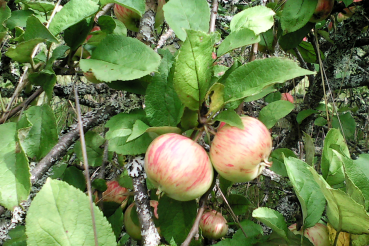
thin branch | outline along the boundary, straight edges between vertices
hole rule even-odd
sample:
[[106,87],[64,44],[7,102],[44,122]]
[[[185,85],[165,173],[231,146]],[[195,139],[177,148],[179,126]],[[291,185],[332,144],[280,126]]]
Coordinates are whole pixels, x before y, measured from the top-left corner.
[[150,207],[150,200],[148,194],[145,177],[145,173],[143,165],[144,161],[143,157],[138,156],[133,159],[127,166],[128,174],[132,178],[133,182],[134,198],[136,206],[136,209],[141,227],[142,243],[145,246],[154,246],[159,245],[160,237],[152,218],[152,213]]
[[213,0],[212,5],[211,15],[210,18],[209,33],[215,32],[215,24],[217,15],[218,11],[217,13],[218,7],[218,0]]
[[97,24],[98,22],[99,17],[106,14],[110,9],[114,7],[114,3],[111,3],[107,4],[95,15],[94,20]]
[[171,37],[173,36],[174,32],[171,28],[169,28],[166,33],[161,36],[159,40],[157,45],[154,50],[154,51],[158,52],[156,51],[163,46],[164,46],[165,42]]
[[[51,150],[36,166],[31,173],[31,180],[32,184],[33,184],[45,174],[50,167],[60,158],[65,155],[68,149],[79,137],[78,123],[71,126],[71,127],[69,132],[59,139],[59,141]],[[94,127],[103,123],[110,118],[110,117],[119,113],[119,109],[117,107],[109,105],[93,111],[91,111],[85,114],[82,119],[83,123],[83,128],[85,132]]]
[[157,12],[158,1],[156,0],[146,0],[147,11],[145,12],[140,21],[139,32],[137,36],[137,39],[144,43],[148,45],[154,43],[155,39],[154,34],[153,36],[154,30],[155,20],[156,10]]
[[82,120],[81,113],[78,96],[77,90],[75,87],[74,92],[75,100],[77,112],[78,124],[78,128],[80,136],[82,153],[83,157],[83,161],[85,172],[84,172],[87,185],[87,190],[90,203],[90,208],[92,223],[93,230],[94,236],[95,246],[98,246],[98,240],[96,227],[95,218],[94,208],[92,194],[91,187],[91,183],[89,175],[89,170],[87,153],[85,140]]

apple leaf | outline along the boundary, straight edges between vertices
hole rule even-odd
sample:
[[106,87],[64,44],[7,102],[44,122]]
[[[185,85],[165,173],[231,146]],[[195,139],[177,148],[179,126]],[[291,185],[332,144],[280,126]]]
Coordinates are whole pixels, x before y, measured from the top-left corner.
[[[87,18],[65,29],[63,33],[64,40],[66,44],[67,45],[71,48],[71,52],[75,52],[77,49],[79,47],[85,42],[88,35],[92,29],[95,23],[94,22],[93,18]],[[80,56],[81,55],[76,53],[75,55],[76,55]]]
[[268,226],[275,232],[286,240],[288,241],[288,236],[287,238],[288,233],[288,229],[285,221],[283,215],[278,212],[278,211],[265,207],[259,207],[253,211],[252,216],[253,217],[257,219],[261,222]]
[[167,50],[158,50],[158,53],[162,55],[163,57],[157,73],[153,76],[153,80],[148,86],[146,91],[145,102],[145,111],[149,121],[152,126],[175,126],[179,123],[184,110],[183,105],[173,87],[173,74],[174,69],[171,70],[172,66],[174,62],[174,56]]
[[295,0],[293,1],[287,1],[282,12],[281,19],[281,26],[284,34],[293,32],[300,29],[306,25],[311,17],[312,17],[316,7],[318,3],[318,0],[308,0],[310,1],[302,0]]
[[3,245],[4,246],[26,246],[27,244],[27,238],[24,225],[19,225],[12,229],[8,232],[8,235],[11,239],[5,241]]
[[280,37],[278,41],[278,42],[283,50],[287,51],[297,47],[302,41],[304,37],[308,36],[307,35],[311,30],[311,29],[315,27],[315,23],[308,22],[305,26],[293,32],[288,33],[283,36]]
[[230,74],[224,82],[225,87],[224,98],[226,103],[238,100],[250,96],[254,95],[262,91],[266,87],[278,83],[283,83],[287,80],[300,76],[314,74],[315,72],[300,68],[297,63],[289,59],[273,57],[273,58],[258,60],[248,63],[239,67]]
[[346,138],[350,140],[354,140],[355,135],[356,131],[356,124],[355,120],[349,112],[347,112],[343,114],[339,114],[339,117],[340,121],[338,121],[338,117],[336,115],[331,118],[333,118],[332,123],[332,127],[337,129],[341,130],[341,126],[340,125],[341,123],[343,130],[343,132],[341,131],[341,134],[344,134]]
[[101,5],[105,5],[109,3],[116,3],[125,7],[135,12],[141,16],[145,13],[145,0],[100,0]]
[[88,17],[92,16],[99,10],[99,6],[96,1],[92,0],[71,0],[66,3],[63,7],[55,16],[51,22],[49,28],[50,32],[55,35],[61,32],[83,20]]
[[333,154],[339,158],[342,162],[343,164],[346,177],[347,180],[347,178],[361,191],[363,196],[365,200],[365,208],[367,209],[369,206],[369,189],[368,182],[369,184],[369,179],[361,169],[361,168],[356,165],[352,159],[346,156],[335,150],[333,150]]
[[184,29],[189,29],[197,31],[208,32],[209,28],[210,16],[210,10],[208,4],[206,0],[171,0],[163,6],[165,20],[174,31],[178,38],[184,41],[188,34]]
[[[39,245],[40,242],[45,245],[55,245],[57,241],[59,245],[94,245],[94,238],[92,221],[90,209],[90,202],[88,196],[81,191],[73,187],[62,181],[54,180],[48,178],[41,190],[37,194],[30,206],[27,214],[26,223],[27,245]],[[116,245],[115,236],[109,223],[97,206],[93,204],[98,241],[98,245]]]
[[[254,101],[260,99],[273,92],[277,90],[273,87],[275,86],[270,86],[265,88],[261,91],[261,92],[252,96],[247,97],[247,98],[243,101],[248,102]],[[278,100],[280,100],[281,96],[280,95]],[[278,91],[279,95],[281,94]]]
[[164,195],[160,200],[158,207],[158,214],[159,218],[158,221],[158,225],[160,228],[162,236],[169,242],[172,238],[178,243],[182,243],[186,238],[192,226],[197,213],[197,208],[196,201],[192,200],[187,202],[180,202],[172,199]]
[[48,154],[49,152],[54,146],[58,141],[58,137],[56,121],[53,110],[48,104],[45,104],[41,106],[33,106],[28,109],[23,113],[22,117],[18,123],[19,135],[19,139],[22,146],[28,157],[33,158],[38,161]]
[[354,160],[355,165],[365,174],[368,179],[369,177],[369,170],[368,166],[369,160],[369,154],[360,154],[358,159]]
[[[247,28],[251,30],[257,35],[261,33],[265,32],[271,28],[274,24],[274,18],[275,12],[271,9],[264,6],[256,6],[254,7],[248,8],[235,15],[232,19],[230,24],[230,28],[233,32],[245,28]],[[258,42],[260,41],[255,41]]]
[[228,202],[230,205],[233,211],[236,215],[240,215],[245,214],[250,204],[249,200],[244,196],[243,195],[231,194],[227,197]]
[[331,186],[324,180],[322,176],[317,173],[312,167],[308,167],[314,178],[320,187],[327,201],[328,205],[326,210],[329,223],[333,226],[335,230],[340,230],[354,234],[358,234],[369,233],[369,215],[366,211],[363,205],[361,205],[356,202],[347,194],[341,190],[331,188]]
[[[17,10],[15,11],[11,11],[11,16],[9,17],[8,18],[6,22],[6,27],[10,29],[8,30],[12,30],[16,27],[26,27],[26,24],[28,17],[33,16],[31,15],[36,14],[33,11],[29,10]],[[7,16],[8,15],[7,10],[4,14]],[[5,19],[5,16],[4,17]]]
[[217,56],[219,57],[232,50],[240,47],[260,42],[260,37],[259,35],[255,35],[254,31],[251,30],[247,28],[242,28],[231,32],[223,41],[220,45],[217,51]]
[[82,171],[83,170],[81,170],[74,166],[67,167],[63,175],[62,180],[78,189],[79,189],[84,192],[86,189],[86,184],[85,177]]
[[149,126],[140,120],[136,120],[135,124],[133,126],[132,132],[131,134],[127,140],[127,142],[129,142],[139,137],[144,134],[149,127]]
[[295,105],[289,101],[279,100],[280,101],[276,101],[269,104],[263,108],[262,109],[259,114],[259,120],[263,122],[268,129],[272,128],[278,121],[280,119],[286,116],[287,115],[294,109]]
[[291,150],[286,148],[277,148],[279,149],[275,149],[271,154],[272,161],[273,163],[272,167],[270,167],[271,170],[280,175],[286,177],[288,177],[287,171],[285,166],[284,159],[288,157],[292,157],[296,158],[296,157],[295,153]]
[[0,7],[0,32],[3,32],[7,30],[7,29],[4,24],[5,21],[11,17],[12,13],[8,5],[4,5],[1,9]]
[[6,53],[5,51],[5,55],[16,61],[20,63],[30,63],[32,59],[31,57],[34,49],[38,44],[45,41],[45,39],[41,38],[38,38],[30,40],[19,43],[16,47],[10,47]]
[[308,169],[309,165],[303,161],[293,157],[289,157],[284,160],[287,172],[296,194],[299,200],[301,207],[303,215],[303,221],[305,229],[314,226],[320,220],[323,213],[325,209],[326,202],[325,198],[311,173]]
[[167,133],[174,133],[181,134],[182,132],[180,128],[176,127],[167,126],[164,126],[160,127],[150,127],[145,131],[149,133],[154,133],[160,135]]
[[[317,63],[317,57],[314,48],[311,43],[303,41],[297,46],[297,48],[303,58],[305,62],[312,63]],[[297,56],[294,50],[290,50],[289,52],[295,56],[296,58]],[[320,55],[322,60],[324,60],[324,54],[321,50],[320,52]]]
[[53,42],[58,43],[58,39],[52,34],[50,32],[40,21],[37,17],[33,16],[30,16],[27,20],[27,24],[25,34],[24,32],[24,37],[25,41],[34,39],[39,38],[40,38]]
[[321,161],[321,165],[322,175],[325,179],[330,185],[334,185],[342,183],[344,180],[343,162],[335,155],[333,153],[332,145],[339,145],[342,154],[347,155],[345,156],[350,156],[350,154],[344,138],[342,136],[339,130],[333,128],[330,129],[325,138],[324,143]]
[[34,85],[37,85],[42,86],[48,98],[50,101],[53,95],[53,89],[57,81],[54,71],[46,70],[41,70],[43,71],[31,73],[28,77],[29,81]]
[[[104,144],[105,140],[105,139],[98,134],[98,133],[90,131],[88,131],[85,135],[86,148],[88,160],[88,165],[94,167],[101,166],[103,161],[103,150],[102,145]],[[79,139],[74,146],[74,151],[77,157],[80,161],[83,161],[83,157],[82,153],[81,142]]]
[[160,63],[160,56],[149,47],[136,39],[113,34],[109,34],[96,47],[90,59],[84,59],[80,61],[80,67],[85,72],[92,71],[98,80],[109,82],[116,80],[131,80],[143,77],[156,70]]
[[121,207],[118,207],[114,214],[107,218],[111,226],[116,237],[116,239],[119,239],[122,229],[124,216],[123,217],[123,212]]
[[315,149],[315,146],[313,140],[310,135],[306,134],[308,133],[303,132],[304,136],[303,137],[304,143],[305,155],[305,159],[306,163],[310,165],[311,167],[314,163]]
[[183,104],[190,109],[195,111],[199,110],[200,107],[210,86],[212,71],[212,64],[213,62],[212,55],[214,36],[198,31],[187,30],[188,37],[180,49],[174,66],[173,86]]
[[234,126],[242,130],[244,129],[244,126],[242,121],[240,117],[235,111],[231,110],[226,110],[224,111],[223,111],[214,118],[215,122],[216,121],[224,122],[232,126]]
[[5,123],[0,125],[0,134],[1,138],[0,153],[0,185],[1,189],[0,196],[0,204],[11,211],[13,210],[14,206],[18,206],[20,202],[25,201],[30,193],[31,187],[29,167],[27,158],[17,139],[17,128],[16,124],[11,122],[12,123]]
[[207,94],[206,98],[210,97],[210,103],[208,111],[208,114],[213,114],[219,111],[224,105],[224,85],[219,83],[214,83],[209,90]]
[[55,8],[55,4],[51,2],[43,1],[39,1],[35,2],[31,1],[22,1],[22,3],[29,7],[31,9],[36,10],[43,13],[47,13],[51,11]]
[[296,118],[296,122],[297,120],[298,124],[301,124],[302,121],[311,115],[315,113],[319,113],[318,112],[317,110],[310,109],[306,109],[308,110],[303,110],[298,113]]

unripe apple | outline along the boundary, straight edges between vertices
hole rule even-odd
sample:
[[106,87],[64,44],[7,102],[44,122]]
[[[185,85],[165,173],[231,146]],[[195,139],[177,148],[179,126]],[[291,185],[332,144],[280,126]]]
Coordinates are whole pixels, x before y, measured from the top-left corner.
[[245,128],[242,130],[236,127],[226,124],[218,130],[212,142],[210,150],[210,156],[213,166],[222,177],[230,181],[237,182],[248,182],[260,175],[265,166],[270,166],[268,159],[272,149],[272,139],[268,130],[264,124],[257,119],[247,116],[243,116],[241,119]]
[[292,95],[288,93],[282,93],[281,96],[281,100],[290,101],[288,102],[294,103],[294,99]]
[[[108,181],[106,182],[107,188],[102,194],[102,199],[100,199],[104,202],[114,202],[120,204],[123,209],[126,205],[128,200],[128,189],[124,187],[121,187],[117,181]],[[96,203],[99,201],[97,196],[97,192],[95,193],[96,197],[95,201]]]
[[226,219],[222,216],[222,214],[214,210],[213,210],[203,214],[200,220],[200,221],[199,225],[202,231],[203,236],[209,239],[213,239],[215,240],[225,236],[228,231],[228,227]]
[[[329,238],[328,229],[326,225],[319,223],[317,223],[312,227],[305,229],[304,234],[305,237],[308,238],[311,243],[315,246],[326,246],[331,245],[329,241]],[[296,235],[302,235],[302,229],[299,231],[297,231],[296,226],[296,224],[293,224],[287,228],[291,231]]]
[[310,19],[309,21],[314,23],[319,22],[327,18],[330,14],[333,8],[334,4],[334,0],[318,0],[318,3],[315,10],[313,15]]
[[167,133],[156,138],[150,145],[147,150],[145,158],[145,169],[148,179],[161,191],[173,199],[180,201],[187,201],[192,200],[201,196],[210,188],[213,178],[213,168],[207,153],[202,146],[187,137],[174,133]]
[[[133,222],[131,213],[134,212],[135,212],[136,208],[135,203],[131,203],[126,210],[124,214],[124,223],[127,234],[131,236],[133,240],[139,241],[142,239],[140,226],[137,225]],[[154,215],[156,219],[160,218],[158,216],[157,209],[159,202],[155,200],[150,200],[150,206],[154,208]],[[160,230],[157,226],[157,229],[160,235]]]

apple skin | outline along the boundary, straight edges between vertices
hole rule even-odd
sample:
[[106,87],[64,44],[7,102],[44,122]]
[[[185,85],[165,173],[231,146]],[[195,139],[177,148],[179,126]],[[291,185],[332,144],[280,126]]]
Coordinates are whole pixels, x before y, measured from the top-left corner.
[[129,196],[121,195],[128,192],[128,189],[119,185],[120,184],[116,181],[112,180],[113,181],[108,181],[106,182],[107,186],[107,190],[106,190],[102,193],[103,201],[108,201],[115,202],[120,204],[124,202],[127,198]]
[[209,239],[215,239],[213,240],[219,239],[227,234],[228,230],[228,227],[226,219],[222,216],[222,214],[214,210],[211,211],[207,212],[205,212],[201,217],[199,225],[202,231],[203,236]]
[[334,4],[334,0],[318,0],[318,3],[313,15],[310,19],[309,21],[314,23],[319,22],[327,18],[330,14],[333,8]]
[[247,116],[242,116],[241,119],[245,127],[244,130],[231,126],[227,124],[219,128],[212,142],[210,150],[210,157],[213,165],[221,177],[233,182],[248,182],[260,175],[265,166],[272,165],[267,161],[272,149],[272,139],[269,131],[263,123],[257,119]]
[[[304,234],[305,237],[308,238],[311,243],[315,246],[324,246],[331,245],[329,239],[328,229],[326,225],[319,223],[317,223],[312,227],[305,229]],[[292,231],[295,235],[300,234],[298,235],[302,235],[302,229],[299,231],[296,230],[296,224],[293,224],[288,227],[290,231]]]
[[[135,203],[131,203],[126,210],[124,214],[124,223],[127,234],[131,236],[133,240],[139,241],[142,239],[140,227],[135,224],[132,219],[131,216],[132,209],[135,208]],[[150,200],[150,206],[154,208],[154,215],[156,219],[160,218],[158,216],[157,210],[159,202],[155,200]],[[157,226],[157,229],[160,235],[160,230]]]
[[141,19],[140,15],[133,11],[125,7],[118,4],[115,4],[114,7],[114,13],[118,20],[122,22],[123,22],[127,29],[132,30],[130,31],[138,32],[139,30],[140,19]]
[[144,166],[148,179],[161,191],[171,198],[180,201],[188,201],[199,197],[205,193],[211,186],[214,174],[210,160],[204,148],[189,138],[175,133],[167,133],[156,138],[149,146],[146,153]]
[[294,99],[292,95],[288,93],[282,93],[281,96],[281,100],[290,101],[288,102],[294,103]]

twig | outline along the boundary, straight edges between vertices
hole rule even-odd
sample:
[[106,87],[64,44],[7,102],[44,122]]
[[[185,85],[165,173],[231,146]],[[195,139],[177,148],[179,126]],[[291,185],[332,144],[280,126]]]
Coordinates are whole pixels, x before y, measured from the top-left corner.
[[128,174],[132,178],[133,182],[134,198],[136,206],[136,209],[141,227],[142,243],[145,246],[154,246],[159,245],[160,237],[154,223],[152,219],[152,213],[150,209],[150,202],[146,185],[145,174],[143,163],[145,158],[138,156],[133,159],[127,166]]
[[209,33],[211,33],[215,31],[215,24],[217,15],[218,5],[218,0],[213,0],[212,5],[210,20],[209,29]]
[[154,32],[155,18],[157,7],[158,5],[157,0],[146,0],[147,11],[145,12],[140,21],[139,32],[136,38],[147,45],[149,45],[153,43],[155,39],[153,34]]
[[90,202],[90,208],[92,223],[93,230],[94,236],[95,246],[98,246],[98,240],[96,227],[94,209],[92,194],[91,187],[91,183],[89,175],[89,170],[87,153],[85,140],[82,120],[81,113],[78,96],[77,90],[75,87],[74,92],[75,100],[77,113],[78,123],[78,128],[80,136],[81,146],[82,151],[83,161],[85,172],[84,172],[87,185],[87,190]]
[[114,3],[110,3],[108,4],[107,4],[95,15],[94,19],[95,23],[99,23],[98,22],[99,17],[106,14],[110,9],[114,7]]
[[166,33],[161,36],[159,40],[157,45],[154,50],[154,51],[158,52],[156,51],[163,46],[164,46],[165,42],[174,34],[174,31],[170,28],[169,28]]
[[228,207],[231,214],[234,220],[239,226],[243,233],[246,238],[247,238],[247,235],[237,218],[229,204],[226,198],[220,188],[218,184],[216,184],[217,188],[221,195],[224,201]]
[[[71,125],[71,127],[69,132],[59,139],[59,141],[51,150],[36,166],[31,173],[31,181],[33,185],[42,176],[56,161],[66,153],[68,149],[79,137],[78,124]],[[119,113],[119,109],[117,107],[109,105],[87,113],[83,117],[83,128],[85,132],[95,126],[103,123],[110,118],[110,117]]]

